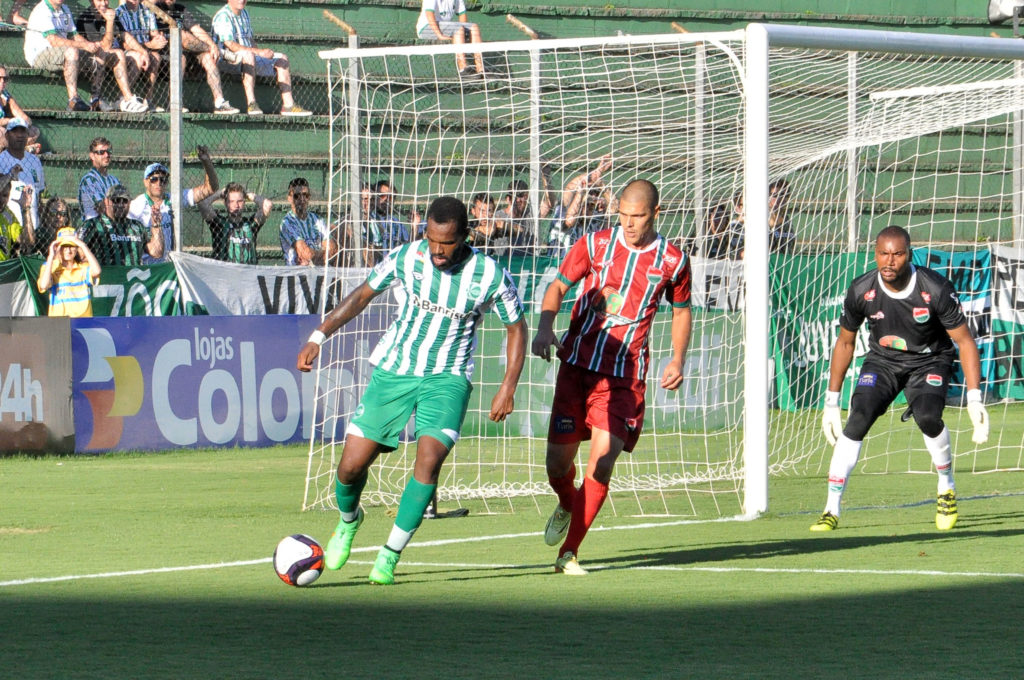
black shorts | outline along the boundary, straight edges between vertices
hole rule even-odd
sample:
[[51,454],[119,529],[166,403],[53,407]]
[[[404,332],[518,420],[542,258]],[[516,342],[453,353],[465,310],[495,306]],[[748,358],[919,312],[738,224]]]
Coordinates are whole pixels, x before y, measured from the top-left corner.
[[869,399],[873,405],[882,405],[882,411],[893,402],[900,391],[904,391],[908,403],[912,404],[917,396],[926,394],[937,396],[944,401],[952,374],[953,356],[950,352],[934,355],[911,355],[898,361],[883,357],[873,352],[869,352],[864,361],[858,377],[854,393]]

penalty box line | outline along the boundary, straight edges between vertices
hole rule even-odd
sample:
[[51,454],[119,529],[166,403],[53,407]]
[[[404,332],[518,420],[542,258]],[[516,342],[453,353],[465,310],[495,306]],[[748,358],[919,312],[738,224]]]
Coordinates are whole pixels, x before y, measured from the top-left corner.
[[[273,559],[268,557],[260,559],[132,570],[99,573],[30,578],[0,581],[0,588],[30,585],[66,582],[90,579],[117,578],[202,570],[208,570],[250,566],[270,563]],[[434,547],[452,544],[481,542],[540,536],[543,532],[524,532],[520,533],[467,537],[418,542],[413,545],[417,547]],[[650,522],[631,525],[608,527],[593,527],[590,532],[606,531],[635,530],[696,524],[722,522],[750,518],[744,517],[719,518],[708,520],[681,520],[662,522]],[[352,548],[352,554],[374,552],[379,550],[378,546]],[[410,567],[415,563],[406,562]]]

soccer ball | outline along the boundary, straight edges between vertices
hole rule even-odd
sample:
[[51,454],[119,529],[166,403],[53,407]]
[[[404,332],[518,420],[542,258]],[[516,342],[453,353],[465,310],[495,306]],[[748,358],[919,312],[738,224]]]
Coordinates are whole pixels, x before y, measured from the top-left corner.
[[283,538],[277,546],[273,555],[273,564],[278,577],[286,584],[300,587],[310,585],[318,579],[324,568],[324,551],[315,539],[307,535],[296,534]]

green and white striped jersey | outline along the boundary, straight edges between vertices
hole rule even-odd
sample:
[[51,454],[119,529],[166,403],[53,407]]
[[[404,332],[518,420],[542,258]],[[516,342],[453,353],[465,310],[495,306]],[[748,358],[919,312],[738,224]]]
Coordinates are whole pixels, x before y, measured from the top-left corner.
[[522,317],[523,311],[518,292],[509,274],[492,258],[474,249],[473,254],[458,266],[446,272],[433,266],[426,240],[418,240],[393,249],[370,273],[366,284],[381,292],[397,281],[395,291],[399,307],[397,316],[371,355],[370,362],[381,370],[400,375],[423,376],[449,372],[471,379],[474,366],[473,355],[476,344],[476,332],[484,311],[493,306],[505,326],[517,323]]

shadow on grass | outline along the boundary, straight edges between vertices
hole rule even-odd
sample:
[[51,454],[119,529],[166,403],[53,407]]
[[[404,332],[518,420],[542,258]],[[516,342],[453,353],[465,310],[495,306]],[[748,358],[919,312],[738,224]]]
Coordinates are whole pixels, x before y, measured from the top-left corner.
[[[671,584],[671,589],[634,595],[601,590],[602,579],[538,580],[505,599],[483,597],[465,584],[408,589],[418,595],[407,599],[400,588],[368,588],[352,598],[326,597],[331,589],[252,601],[230,599],[154,601],[123,599],[95,600],[4,593],[1,658],[6,678],[332,678],[520,678],[848,678],[1019,677],[1024,661],[1018,634],[1024,599],[1024,582],[1012,581],[862,595],[845,589],[838,579],[798,599],[774,597],[771,584],[759,576],[765,590],[761,601],[729,601],[732,580],[699,574],[699,587],[688,586],[689,575],[682,579],[653,579],[652,584]],[[670,564],[684,557],[672,552],[661,559]]]

